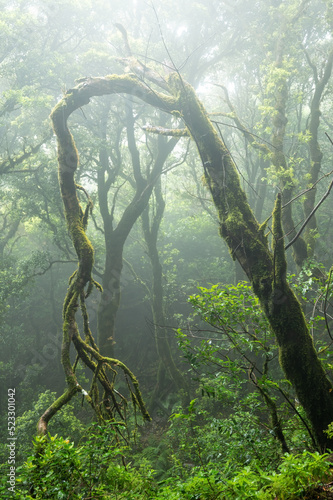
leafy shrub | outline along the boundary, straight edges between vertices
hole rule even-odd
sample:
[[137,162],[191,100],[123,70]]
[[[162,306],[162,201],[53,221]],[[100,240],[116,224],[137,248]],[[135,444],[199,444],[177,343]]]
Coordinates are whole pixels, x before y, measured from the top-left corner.
[[[38,400],[33,403],[33,409],[25,411],[22,416],[16,418],[16,427],[15,431],[17,440],[19,444],[17,458],[19,462],[32,451],[32,442],[36,432],[36,425],[40,417],[43,413],[53,402],[56,398],[56,393],[47,390],[39,395]],[[84,426],[80,420],[74,415],[74,406],[75,402],[71,401],[58,412],[51,421],[49,427],[53,435],[60,434],[66,429],[66,437],[77,442],[84,431]]]
[[174,461],[176,468],[183,467],[182,473],[186,475],[187,464],[198,465],[210,463],[218,464],[223,468],[228,466],[229,474],[234,474],[246,465],[258,464],[265,470],[277,464],[281,455],[279,445],[273,435],[261,425],[259,417],[256,413],[258,404],[255,397],[259,398],[259,395],[252,395],[248,406],[240,403],[235,403],[233,412],[226,416],[216,411],[214,417],[209,409],[212,398],[205,397],[196,399],[192,401],[189,408],[186,412],[180,408],[170,417],[171,423],[167,435],[170,443],[176,451],[174,455]]
[[[23,498],[27,499],[34,498],[38,500],[57,499],[69,499],[73,500],[92,499],[99,500],[111,498],[128,499],[131,491],[131,498],[142,498],[134,495],[138,492],[144,494],[151,489],[152,473],[149,466],[142,464],[138,470],[123,466],[124,455],[126,448],[118,446],[115,432],[111,424],[107,426],[102,426],[95,424],[88,429],[87,435],[82,445],[75,447],[73,442],[58,436],[46,436],[34,438],[34,455],[29,457],[23,466],[17,468],[17,486],[14,498],[19,499]],[[8,486],[3,480],[2,488],[4,492]],[[33,490],[34,497],[30,496]]]
[[[235,472],[231,464],[209,463],[194,467],[187,471],[185,480],[182,476],[182,467],[178,468],[178,473],[162,482],[156,483],[154,472],[148,461],[142,460],[140,467],[134,467],[129,464],[125,467],[121,462],[128,450],[121,448],[115,443],[112,428],[94,425],[84,445],[77,447],[68,440],[56,437],[42,437],[35,440],[35,457],[29,457],[26,463],[17,469],[17,486],[15,492],[11,497],[15,500],[46,499],[97,500],[275,500],[297,500],[323,482],[329,480],[330,466],[326,459],[327,455],[305,452],[298,455],[286,454],[277,470],[270,473],[263,471],[257,464],[251,464]],[[8,486],[3,474],[1,492],[6,496]]]
[[321,455],[317,452],[312,453],[306,451],[301,454],[296,455],[286,454],[282,462],[278,468],[279,473],[272,474],[268,479],[272,484],[267,488],[266,495],[258,498],[269,499],[278,498],[281,500],[291,500],[302,495],[308,490],[317,485],[329,480],[330,476],[330,464],[327,460],[328,454]]

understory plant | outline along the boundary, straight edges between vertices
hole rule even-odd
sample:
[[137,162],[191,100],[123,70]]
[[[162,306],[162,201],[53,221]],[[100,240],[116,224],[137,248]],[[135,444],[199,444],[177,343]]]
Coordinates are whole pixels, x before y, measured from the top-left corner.
[[[77,446],[68,439],[51,435],[36,437],[34,441],[34,455],[30,456],[22,466],[17,468],[16,486],[13,498],[20,499],[66,499],[77,500],[87,499],[128,498],[122,496],[122,492],[137,489],[141,492],[150,488],[150,474],[148,470],[142,473],[143,466],[137,470],[132,469],[126,458],[127,450],[126,446],[120,444],[115,429],[115,422],[109,422],[108,425],[95,424],[90,427],[81,443]],[[3,479],[2,491],[8,493],[8,486]],[[115,496],[110,496],[109,492],[115,493]]]
[[215,463],[210,463],[192,468],[190,474],[183,478],[179,469],[179,475],[174,475],[163,481],[156,481],[153,470],[145,459],[137,468],[130,464],[124,465],[121,460],[125,450],[112,446],[106,447],[105,436],[110,433],[102,431],[98,439],[94,433],[85,445],[76,447],[68,440],[54,436],[39,438],[39,447],[43,440],[44,454],[28,458],[27,462],[17,470],[17,480],[14,492],[8,493],[8,487],[3,476],[1,487],[2,498],[21,500],[71,499],[77,500],[189,500],[298,500],[312,497],[306,496],[316,492],[316,498],[327,498],[319,495],[324,492],[323,485],[331,479],[330,464],[327,460],[327,454],[305,452],[297,455],[286,454],[276,471],[268,473],[255,464],[244,467],[235,473],[230,473],[230,467]]
[[[219,419],[223,420],[240,407],[246,408],[254,415],[249,419],[258,423],[266,433],[275,437],[283,453],[317,449],[317,444],[306,414],[296,398],[291,384],[285,377],[279,365],[279,356],[278,347],[268,322],[263,313],[258,299],[247,282],[240,282],[236,285],[213,285],[209,288],[199,286],[198,293],[189,297],[193,312],[185,327],[177,330],[178,344],[186,361],[190,364],[192,377],[200,386],[201,392],[223,406]],[[298,282],[298,290],[302,292],[303,303],[314,310],[318,300],[313,294],[308,298],[307,268]],[[321,359],[330,354],[323,347],[323,335],[316,334],[314,341]],[[309,324],[319,330],[323,323],[323,318],[312,313]],[[248,423],[249,418],[243,420]],[[326,361],[325,365],[330,368]]]

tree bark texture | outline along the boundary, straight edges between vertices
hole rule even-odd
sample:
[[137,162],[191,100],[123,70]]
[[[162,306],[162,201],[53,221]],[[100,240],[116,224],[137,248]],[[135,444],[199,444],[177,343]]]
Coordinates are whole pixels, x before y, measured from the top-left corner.
[[[168,79],[169,95],[153,91],[134,75],[118,76],[114,75],[103,78],[94,78],[78,86],[69,97],[74,108],[86,103],[92,95],[100,95],[104,93],[130,93],[137,96],[153,106],[175,115],[183,120],[191,137],[195,141],[202,163],[206,180],[219,216],[221,235],[226,242],[233,258],[238,260],[248,277],[267,317],[279,347],[280,364],[287,378],[294,387],[296,394],[308,417],[319,447],[322,451],[326,446],[333,448],[333,441],[323,433],[333,419],[333,387],[326,375],[315,350],[301,306],[286,280],[286,263],[281,218],[281,198],[278,196],[273,213],[273,249],[269,248],[268,239],[265,233],[265,225],[259,225],[248,203],[232,158],[228,150],[211,123],[203,106],[197,97],[192,87],[183,80],[178,73],[172,73]],[[72,162],[69,157],[69,169]]]
[[292,384],[299,400],[306,412],[313,429],[318,445],[322,449],[333,444],[327,437],[324,431],[333,418],[333,404],[332,385],[326,375],[315,350],[301,306],[286,280],[286,262],[284,252],[284,243],[281,221],[281,197],[278,198],[273,214],[273,251],[269,249],[267,238],[264,233],[264,227],[258,224],[249,206],[240,184],[239,177],[232,159],[226,147],[213,128],[201,104],[196,97],[194,91],[182,81],[174,75],[171,84],[178,93],[182,116],[198,148],[202,161],[208,185],[219,214],[221,235],[227,243],[233,258],[237,258],[247,275],[268,319],[279,346],[279,357],[281,366],[287,378]]

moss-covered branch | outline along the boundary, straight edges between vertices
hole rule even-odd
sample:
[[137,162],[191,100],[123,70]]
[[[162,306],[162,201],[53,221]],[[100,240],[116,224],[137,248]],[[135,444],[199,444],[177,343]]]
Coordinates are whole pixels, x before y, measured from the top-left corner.
[[[83,393],[96,411],[99,419],[103,419],[103,412],[109,420],[114,418],[113,412],[117,411],[123,417],[117,402],[117,393],[114,388],[113,382],[108,379],[107,368],[114,372],[114,366],[119,367],[132,384],[131,399],[137,403],[144,418],[150,420],[140,392],[137,380],[129,369],[119,360],[103,357],[99,352],[90,329],[85,300],[95,287],[101,290],[101,286],[92,279],[92,271],[94,260],[94,253],[92,245],[86,234],[89,211],[92,207],[89,199],[86,209],[82,208],[77,195],[77,189],[83,189],[75,184],[75,173],[78,167],[79,159],[74,140],[68,128],[67,121],[72,112],[80,106],[88,103],[91,95],[100,95],[119,91],[119,82],[117,78],[108,78],[104,79],[93,79],[89,90],[84,82],[79,87],[68,92],[51,113],[51,118],[57,138],[58,148],[58,166],[60,187],[68,229],[78,258],[78,268],[71,277],[63,308],[63,337],[61,355],[61,359],[65,374],[67,386],[65,391],[44,413],[38,422],[38,434],[46,434],[49,420],[79,391]],[[77,350],[78,356],[93,372],[93,379],[90,395],[80,386],[75,373],[76,362],[72,367],[70,348],[73,343]],[[80,308],[83,318],[85,340],[81,339],[76,320],[76,314]],[[120,78],[125,90],[129,87],[133,92],[133,83],[131,77]],[[96,383],[101,383],[104,388],[105,395],[102,402],[97,400],[98,391]],[[156,106],[158,101],[157,96],[151,94],[148,88],[148,97]],[[134,86],[137,91],[142,87],[138,81]]]
[[273,252],[269,247],[267,238],[255,218],[249,206],[244,192],[241,187],[237,170],[225,145],[215,131],[202,105],[198,100],[193,89],[174,74],[170,83],[179,100],[179,109],[187,127],[199,150],[207,182],[217,209],[221,225],[221,234],[227,243],[233,257],[238,259],[252,284],[255,292],[269,321],[279,346],[279,357],[281,366],[287,378],[291,382],[312,426],[317,443],[320,449],[333,445],[333,441],[329,440],[324,432],[333,417],[333,388],[317,356],[301,306],[286,280],[286,263],[284,253],[281,220],[281,200],[278,196],[274,212],[273,237]]
[[[119,366],[131,379],[134,393],[144,416],[136,379],[132,378],[127,368],[120,361],[104,356],[80,338],[75,329],[73,314],[78,306],[75,302],[80,295],[83,286],[89,282],[93,256],[91,245],[86,241],[82,219],[83,214],[76,197],[73,176],[78,160],[73,140],[67,128],[67,119],[71,112],[89,101],[90,96],[108,93],[131,93],[152,105],[175,114],[182,119],[197,147],[203,164],[204,174],[219,216],[221,234],[228,246],[233,257],[237,258],[247,275],[267,317],[278,343],[280,364],[286,376],[290,380],[311,424],[315,438],[320,449],[333,448],[333,441],[323,433],[333,419],[333,388],[317,356],[300,304],[285,278],[286,268],[281,223],[281,199],[277,199],[274,212],[273,235],[273,251],[270,250],[268,240],[264,233],[264,227],[259,225],[248,203],[230,153],[215,129],[192,87],[182,80],[178,73],[172,73],[168,79],[169,95],[160,94],[149,88],[132,75],[88,79],[66,95],[52,113],[54,126],[59,142],[59,173],[67,220],[79,259],[79,267],[69,287],[71,295],[66,301],[65,318],[67,322],[64,338],[65,353],[71,339],[84,362],[94,371],[102,362],[111,369]],[[112,394],[112,385],[107,379],[106,369],[98,369],[98,376],[101,383]],[[71,389],[72,377],[68,354],[62,358],[68,370],[66,374]]]

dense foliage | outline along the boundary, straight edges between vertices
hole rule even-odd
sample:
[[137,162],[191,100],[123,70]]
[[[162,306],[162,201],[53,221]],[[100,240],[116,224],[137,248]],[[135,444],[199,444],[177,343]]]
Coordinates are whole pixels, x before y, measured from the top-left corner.
[[[68,345],[68,364],[75,377],[74,392],[49,420],[46,435],[36,435],[37,422],[63,395],[70,377],[64,367],[63,318],[80,259],[69,225],[70,213],[64,210],[57,174],[57,144],[49,118],[52,109],[87,86],[92,78],[115,74],[133,77],[154,95],[166,90],[172,71],[194,87],[218,136],[230,150],[247,200],[260,225],[260,238],[270,246],[278,279],[278,243],[271,219],[276,193],[280,193],[288,270],[283,277],[301,304],[317,358],[332,382],[332,200],[332,119],[333,7],[329,0],[212,1],[151,3],[146,1],[0,0],[0,94],[0,319],[1,323],[0,400],[5,414],[0,420],[1,489],[4,498],[30,499],[165,499],[204,500],[330,498],[331,450],[319,445],[310,417],[297,398],[297,391],[280,367],[279,344],[259,298],[237,260],[243,241],[230,252],[221,238],[221,211],[231,212],[232,191],[226,178],[224,204],[217,212],[209,195],[216,190],[207,172],[210,166],[194,147],[203,140],[190,134],[178,112],[166,113],[145,103],[139,91],[97,96],[71,114],[68,122],[79,156],[74,189],[77,204],[83,208],[80,235],[85,234],[94,250],[90,277],[79,292],[82,317],[76,302],[71,320],[91,350],[81,357]],[[8,433],[9,391],[15,389],[15,487],[10,490]],[[141,395],[153,421],[144,424],[140,413]],[[140,389],[135,393],[129,376],[137,375]],[[324,434],[332,442],[332,426]],[[239,227],[241,218],[233,220],[234,227]]]

